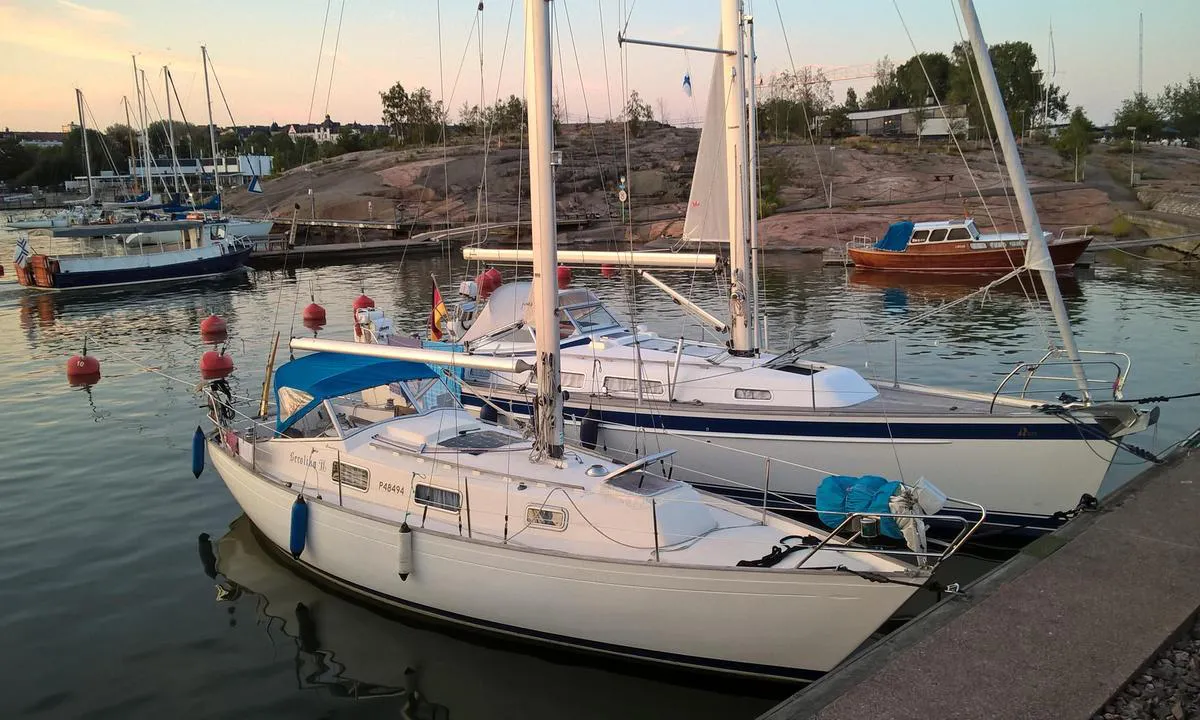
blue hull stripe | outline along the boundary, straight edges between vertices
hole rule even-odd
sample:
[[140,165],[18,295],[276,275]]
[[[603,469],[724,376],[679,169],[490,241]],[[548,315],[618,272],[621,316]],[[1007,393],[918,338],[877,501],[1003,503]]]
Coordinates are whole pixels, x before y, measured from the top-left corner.
[[68,273],[58,273],[55,277],[55,289],[68,289],[97,286],[130,284],[163,281],[201,276],[222,274],[236,270],[244,265],[250,254],[250,249],[205,259],[146,268]]
[[[1004,420],[1000,415],[997,422],[982,423],[978,422],[944,423],[912,422],[901,419],[883,422],[816,420],[775,420],[702,416],[673,414],[668,411],[638,412],[592,408],[601,423],[683,432],[725,433],[770,436],[871,439],[978,440],[1077,440],[1106,441],[1108,437],[1098,424],[1075,422],[1059,419],[1055,422],[1030,422],[1019,419]],[[492,402],[504,409],[519,415],[529,415],[530,409],[527,403],[507,401],[501,398],[492,398]],[[588,412],[588,407],[567,403],[564,413],[568,419],[581,420]],[[483,401],[465,392],[462,398],[464,405],[482,407]]]
[[278,556],[288,562],[294,562],[304,570],[362,595],[373,601],[402,608],[423,615],[493,633],[517,637],[570,649],[701,670],[783,681],[812,681],[826,673],[821,671],[720,660],[630,647],[554,634],[476,618],[398,598],[329,574],[302,560],[295,560],[280,549],[275,547]]

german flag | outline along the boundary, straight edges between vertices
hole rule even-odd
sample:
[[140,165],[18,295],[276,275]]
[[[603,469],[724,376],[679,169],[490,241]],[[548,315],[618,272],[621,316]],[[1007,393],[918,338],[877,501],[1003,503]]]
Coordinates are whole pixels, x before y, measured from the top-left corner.
[[432,287],[432,309],[429,320],[430,338],[434,341],[440,341],[443,337],[443,333],[441,325],[442,320],[448,312],[441,295],[436,282],[436,278],[431,275]]

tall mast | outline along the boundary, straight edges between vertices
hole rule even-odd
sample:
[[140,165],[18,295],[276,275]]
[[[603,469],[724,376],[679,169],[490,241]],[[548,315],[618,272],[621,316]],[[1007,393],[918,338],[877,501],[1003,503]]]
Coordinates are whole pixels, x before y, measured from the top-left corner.
[[959,0],[960,5],[987,100],[997,132],[1009,176],[1028,235],[1025,257],[1025,267],[1039,273],[1078,386],[1084,400],[1091,400],[1086,377],[1072,331],[1067,310],[1060,291],[1053,262],[1043,235],[1039,217],[1036,210],[990,56],[972,0]]
[[560,380],[560,352],[557,269],[555,195],[553,172],[553,125],[552,94],[553,90],[549,0],[525,0],[525,86],[529,140],[529,153],[533,263],[533,297],[536,321],[537,383],[535,448],[542,456],[555,459],[563,456],[564,434],[562,396]]
[[175,141],[172,111],[171,92],[171,77],[168,66],[164,65],[163,69],[166,99],[168,114],[168,141],[170,146],[171,170],[175,192],[179,193],[179,173]]
[[[126,124],[129,131],[129,136],[130,156],[131,164],[130,168],[131,172],[131,181],[136,177],[135,173],[137,154],[134,135],[134,129],[131,122],[127,96],[123,96],[123,101],[126,117]],[[131,183],[136,185],[136,182]]]
[[85,162],[85,169],[89,194],[84,203],[91,203],[95,198],[95,193],[91,171],[90,154],[82,91],[76,87],[76,96],[80,125],[81,137],[83,145]]
[[150,167],[151,156],[149,142],[148,114],[146,110],[145,75],[138,69],[135,56],[133,56],[133,63],[135,86],[139,108],[139,119],[143,152],[143,173],[146,192],[154,192],[151,178]]
[[751,278],[750,282],[752,313],[752,324],[755,346],[760,348],[765,346],[767,340],[763,335],[759,302],[760,254],[758,225],[759,203],[759,158],[757,120],[756,60],[753,17],[747,17],[746,24],[749,47],[746,60],[747,71],[745,75],[749,89],[748,106],[748,118],[749,182],[747,191],[749,196],[749,235],[751,258]]
[[747,170],[746,114],[746,87],[743,69],[744,47],[742,0],[722,0],[722,40],[733,53],[723,55],[723,64],[727,81],[733,81],[733,92],[725,106],[727,198],[730,204],[729,221],[730,253],[730,330],[731,354],[741,356],[753,356],[757,350],[751,321],[756,311],[753,305],[753,294],[750,289],[754,279],[751,275],[751,254],[747,229],[747,197],[749,178]]
[[212,104],[209,86],[208,67],[208,59],[206,47],[202,45],[202,58],[204,70],[206,101],[211,150],[213,162],[214,187],[217,194],[220,195],[220,185],[219,178],[217,140],[212,115]]

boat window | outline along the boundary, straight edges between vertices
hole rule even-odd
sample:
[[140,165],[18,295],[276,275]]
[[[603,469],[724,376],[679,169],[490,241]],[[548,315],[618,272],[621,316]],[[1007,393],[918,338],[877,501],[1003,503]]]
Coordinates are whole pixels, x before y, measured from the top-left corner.
[[571,308],[564,308],[563,310],[581,332],[588,333],[618,325],[617,321],[602,304],[597,303]]
[[365,493],[369,486],[369,471],[363,468],[335,461],[332,466],[332,476],[333,482]]
[[944,228],[931,230],[930,235],[929,242],[941,242],[945,240],[948,230]]
[[408,399],[410,405],[419,413],[423,413],[437,409],[451,408],[457,405],[456,398],[446,385],[437,378],[426,378],[393,383],[388,387],[393,393],[401,394]]
[[[638,381],[632,378],[612,377],[606,377],[604,380],[604,389],[611,393],[638,393]],[[663,382],[652,380],[642,380],[641,385],[641,390],[642,394],[661,395],[664,393]]]
[[966,227],[957,227],[952,229],[951,229],[947,237],[947,241],[966,240],[971,240],[972,237],[969,231]]
[[458,512],[460,507],[460,494],[456,491],[420,484],[415,484],[413,499],[417,504],[450,512]]
[[564,530],[567,524],[567,515],[565,509],[541,505],[529,505],[526,511],[526,525],[555,530]]
[[929,230],[916,230],[913,234],[910,242],[915,243],[921,243],[926,242],[929,236]]
[[771,391],[762,389],[740,388],[735,388],[735,398],[740,399],[765,400],[770,400],[772,396]]
[[563,387],[583,388],[585,376],[581,373],[565,372],[561,372],[561,383]]

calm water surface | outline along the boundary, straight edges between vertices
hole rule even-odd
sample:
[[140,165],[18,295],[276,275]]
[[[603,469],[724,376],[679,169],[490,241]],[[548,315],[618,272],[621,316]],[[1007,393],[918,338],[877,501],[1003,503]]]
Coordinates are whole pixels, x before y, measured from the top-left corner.
[[[311,295],[328,308],[330,322],[322,336],[349,337],[351,300],[363,289],[404,328],[421,329],[428,313],[430,272],[437,274],[448,297],[463,271],[443,258],[414,258],[405,262],[252,273],[238,280],[99,294],[34,294],[0,283],[0,644],[0,717],[58,718],[207,717],[299,718],[358,717],[475,718],[586,717],[753,717],[780,697],[748,697],[722,690],[568,664],[408,626],[326,593],[287,571],[259,548],[232,499],[211,469],[196,480],[190,474],[190,436],[203,414],[196,393],[200,319],[215,311],[229,320],[238,394],[258,395],[271,331],[307,333],[293,318]],[[1031,311],[1019,287],[997,288],[988,298],[907,326],[898,341],[848,342],[859,335],[909,319],[972,291],[967,284],[881,280],[824,268],[813,257],[769,258],[765,301],[775,346],[833,334],[820,356],[890,380],[898,362],[901,379],[991,390],[1014,363],[1041,355],[1049,316]],[[1083,348],[1128,350],[1135,359],[1127,397],[1200,390],[1200,279],[1137,266],[1097,268],[1066,288],[1070,311]],[[639,290],[636,320],[664,333],[699,333],[690,319],[650,288]],[[1158,430],[1136,438],[1145,447],[1164,448],[1200,425],[1200,405],[1187,401],[1166,404]],[[66,357],[79,351],[86,335],[103,365],[104,381],[87,391],[67,387],[63,369]],[[662,274],[719,312],[721,291],[711,277]],[[627,313],[629,296],[623,282],[580,271],[577,277]],[[208,532],[221,552],[221,576],[208,577],[196,548],[199,534]],[[1112,489],[1144,466],[1123,453],[1106,483]],[[0,260],[11,273],[13,235],[0,232]]]

